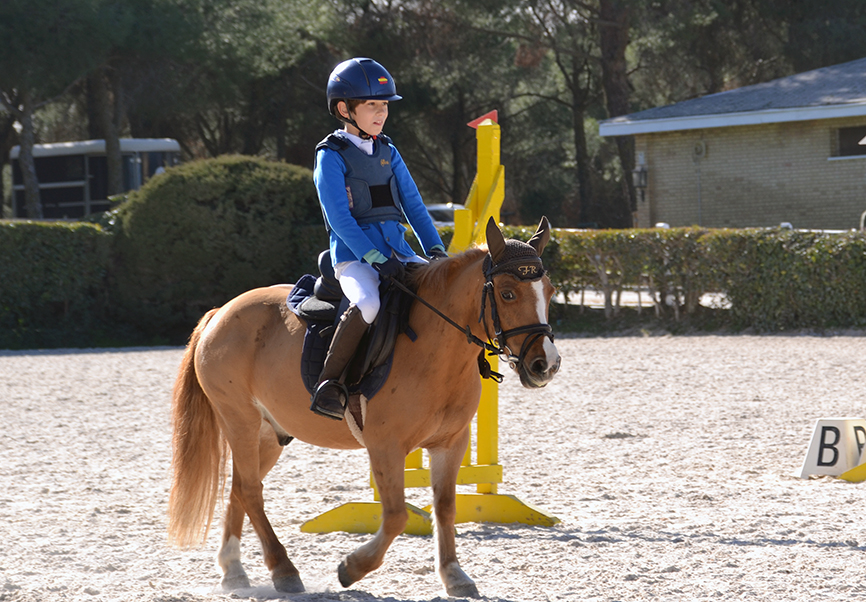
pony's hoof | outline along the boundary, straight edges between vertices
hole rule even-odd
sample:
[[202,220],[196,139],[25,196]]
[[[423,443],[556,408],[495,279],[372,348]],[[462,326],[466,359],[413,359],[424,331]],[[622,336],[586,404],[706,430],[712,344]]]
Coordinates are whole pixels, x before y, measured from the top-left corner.
[[285,593],[301,593],[305,591],[305,588],[298,574],[294,574],[287,575],[273,578],[274,587],[277,591]]
[[241,574],[224,577],[221,581],[221,586],[223,591],[228,592],[244,589],[250,589],[251,585],[246,574],[242,573]]
[[339,565],[337,571],[339,580],[341,585],[345,588],[350,586],[358,580],[350,576],[348,571],[347,564],[344,559]]
[[470,582],[458,585],[450,586],[446,587],[447,596],[461,598],[472,598],[477,599],[481,597],[475,584]]
[[458,563],[455,561],[440,568],[440,576],[445,587],[447,594],[452,597],[469,598],[481,598],[474,581],[461,569]]

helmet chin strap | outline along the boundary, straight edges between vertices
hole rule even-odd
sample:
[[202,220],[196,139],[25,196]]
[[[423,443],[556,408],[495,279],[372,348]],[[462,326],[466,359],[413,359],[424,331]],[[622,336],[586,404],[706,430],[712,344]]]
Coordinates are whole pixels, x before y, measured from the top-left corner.
[[351,112],[348,107],[348,103],[343,101],[346,105],[347,112],[349,115],[349,117],[344,117],[337,111],[339,115],[339,119],[341,122],[349,124],[358,129],[360,137],[363,139],[375,139],[375,137],[369,134],[362,129],[357,123],[355,119],[351,116]]
[[353,118],[347,122],[353,125],[357,130],[358,128],[360,138],[366,140],[370,139],[374,139],[375,137],[369,134],[359,127],[357,123]]

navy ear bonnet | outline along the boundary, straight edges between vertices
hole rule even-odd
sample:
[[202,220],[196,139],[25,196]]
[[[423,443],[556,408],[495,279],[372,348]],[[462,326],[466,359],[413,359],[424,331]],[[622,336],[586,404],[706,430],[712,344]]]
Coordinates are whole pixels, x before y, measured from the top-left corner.
[[488,279],[498,274],[507,273],[521,280],[536,280],[542,277],[545,273],[542,261],[535,248],[527,243],[513,239],[505,240],[505,250],[500,255],[496,264],[489,254],[485,261],[484,270]]

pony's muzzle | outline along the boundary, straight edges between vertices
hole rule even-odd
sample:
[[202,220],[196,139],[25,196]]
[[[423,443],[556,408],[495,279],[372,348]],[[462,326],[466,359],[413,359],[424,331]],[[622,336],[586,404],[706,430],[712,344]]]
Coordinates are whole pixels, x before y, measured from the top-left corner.
[[553,365],[549,365],[546,358],[538,358],[531,364],[530,372],[534,375],[549,380],[558,372],[561,363],[561,359],[558,355]]
[[551,381],[560,368],[561,362],[561,358],[552,343],[544,345],[543,353],[541,353],[529,361],[519,364],[518,371],[522,386],[529,388],[538,388],[546,386],[547,383]]

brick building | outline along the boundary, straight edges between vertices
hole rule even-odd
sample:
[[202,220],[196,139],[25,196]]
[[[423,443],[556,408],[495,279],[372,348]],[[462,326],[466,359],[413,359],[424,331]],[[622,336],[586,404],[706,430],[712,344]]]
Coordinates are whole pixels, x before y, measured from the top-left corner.
[[663,221],[673,226],[738,227],[777,226],[786,221],[798,229],[857,229],[866,206],[866,58],[607,120],[600,125],[601,136],[634,135],[636,158],[635,182],[643,178],[646,187],[638,190],[636,227],[648,227]]

